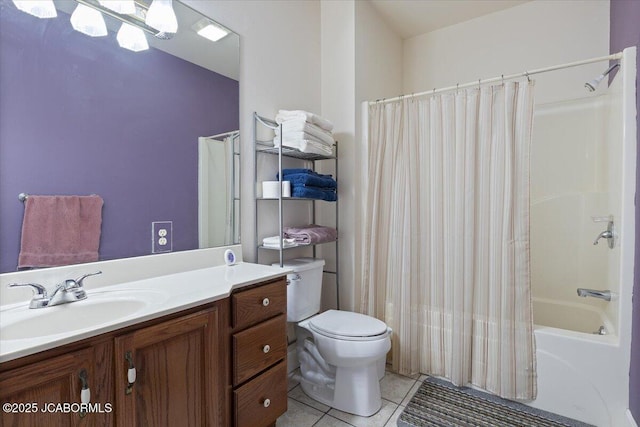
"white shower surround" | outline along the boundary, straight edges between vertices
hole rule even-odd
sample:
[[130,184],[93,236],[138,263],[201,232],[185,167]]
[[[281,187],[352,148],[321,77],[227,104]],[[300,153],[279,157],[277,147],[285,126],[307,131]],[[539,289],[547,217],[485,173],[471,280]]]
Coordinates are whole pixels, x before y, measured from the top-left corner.
[[[588,323],[593,313],[599,314],[603,325],[609,325],[611,335],[604,336],[545,326],[537,325],[535,331],[537,349],[538,385],[538,398],[529,405],[604,427],[634,426],[628,414],[628,399],[631,335],[632,295],[634,272],[635,231],[634,202],[636,187],[636,121],[635,100],[636,48],[629,48],[624,51],[620,70],[610,89],[610,102],[605,105],[610,122],[618,124],[606,130],[607,148],[610,155],[605,167],[609,170],[607,181],[610,186],[606,200],[616,219],[617,247],[612,251],[602,249],[607,259],[606,275],[598,277],[606,282],[602,284],[617,294],[612,302],[578,300],[574,302],[562,297],[563,292],[568,295],[578,287],[583,287],[581,283],[569,283],[564,291],[550,298],[534,294],[534,319],[536,305],[555,303],[559,306],[556,315],[560,316],[570,310],[575,316],[576,308],[583,307],[582,324]],[[554,319],[546,318],[539,323],[553,324]],[[596,236],[585,235],[586,245]],[[622,141],[618,149],[611,141]],[[566,165],[567,172],[572,170],[573,165]],[[532,145],[536,144],[535,130]],[[566,259],[574,255],[567,252]],[[532,247],[534,238],[532,229]]]
[[[624,49],[620,70],[616,78],[620,85],[618,103],[620,110],[618,137],[621,142],[617,158],[607,167],[614,167],[620,172],[619,193],[619,216],[617,248],[618,253],[617,268],[609,270],[610,280],[616,277],[618,303],[614,313],[606,312],[605,307],[591,307],[591,311],[596,311],[606,325],[617,325],[612,335],[602,336],[538,325],[534,331],[537,346],[538,392],[537,399],[528,405],[594,424],[600,427],[636,427],[628,409],[628,396],[631,338],[632,294],[634,274],[635,228],[634,199],[636,188],[636,114],[635,99],[636,47]],[[363,121],[362,125],[364,141],[367,141],[367,119],[368,103],[364,101],[361,105]],[[367,182],[366,175],[362,181]]]

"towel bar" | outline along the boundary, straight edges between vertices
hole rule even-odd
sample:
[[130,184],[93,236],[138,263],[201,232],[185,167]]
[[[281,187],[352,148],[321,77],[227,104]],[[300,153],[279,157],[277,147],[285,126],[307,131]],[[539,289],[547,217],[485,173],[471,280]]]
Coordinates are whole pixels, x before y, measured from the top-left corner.
[[[27,193],[20,193],[18,196],[18,200],[22,202],[25,202],[29,196],[29,194]],[[92,193],[91,196],[94,196],[98,194]]]

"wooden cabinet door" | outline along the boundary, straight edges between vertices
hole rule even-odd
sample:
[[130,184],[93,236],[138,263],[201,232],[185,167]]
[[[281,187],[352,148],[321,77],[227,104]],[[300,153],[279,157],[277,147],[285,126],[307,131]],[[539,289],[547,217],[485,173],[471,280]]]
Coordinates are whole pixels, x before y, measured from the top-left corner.
[[[226,384],[225,365],[219,350],[219,310],[217,306],[212,308],[144,328],[116,338],[114,347],[115,357],[115,401],[117,426],[138,426],[219,426],[224,418],[225,402],[223,390]],[[128,384],[127,374],[130,364],[128,357],[136,371],[136,378],[132,386]]]
[[[0,425],[8,427],[13,426],[27,427],[58,426],[85,426],[108,425],[111,420],[103,413],[80,413],[77,406],[81,401],[82,381],[80,377],[85,375],[89,390],[96,387],[94,371],[95,361],[93,349],[88,348],[0,373],[0,401],[3,405],[3,410],[0,416]],[[104,404],[108,402],[102,402],[102,410],[107,410]],[[83,369],[86,374],[80,374]]]

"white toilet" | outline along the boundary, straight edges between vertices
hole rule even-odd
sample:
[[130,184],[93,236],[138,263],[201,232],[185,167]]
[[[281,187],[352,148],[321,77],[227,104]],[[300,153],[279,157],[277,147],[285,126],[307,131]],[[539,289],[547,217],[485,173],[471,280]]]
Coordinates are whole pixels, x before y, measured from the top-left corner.
[[331,310],[319,314],[324,260],[311,258],[300,258],[285,262],[285,267],[292,268],[294,272],[288,275],[287,292],[287,321],[296,322],[297,350],[301,373],[300,383],[303,390],[311,398],[342,411],[362,416],[369,416],[377,412],[382,406],[379,380],[384,376],[386,354],[391,348],[390,336],[392,331],[385,323],[375,318],[354,312]]

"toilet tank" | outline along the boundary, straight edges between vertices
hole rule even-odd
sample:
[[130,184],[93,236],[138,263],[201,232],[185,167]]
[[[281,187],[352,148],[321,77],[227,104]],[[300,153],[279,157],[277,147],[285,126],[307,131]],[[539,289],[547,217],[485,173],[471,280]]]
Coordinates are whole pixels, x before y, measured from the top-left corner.
[[[324,259],[310,258],[299,258],[290,260],[284,262],[284,267],[291,268],[294,272],[287,275],[287,322],[297,322],[309,317],[319,312],[320,308],[323,270],[325,263]],[[279,266],[278,262],[273,264],[273,266]]]

